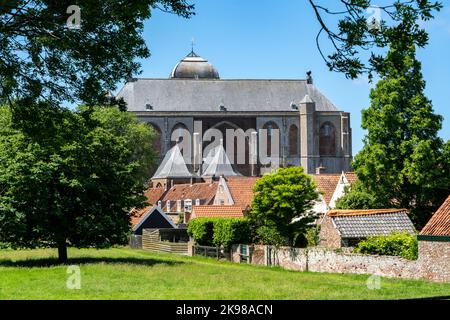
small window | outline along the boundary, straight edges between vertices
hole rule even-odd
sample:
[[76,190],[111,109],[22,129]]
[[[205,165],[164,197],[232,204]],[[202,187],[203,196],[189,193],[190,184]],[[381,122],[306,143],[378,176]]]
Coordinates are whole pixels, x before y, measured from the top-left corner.
[[170,202],[170,201],[169,199],[166,203],[166,211],[169,212],[171,211]]
[[162,201],[159,200],[157,203],[157,206],[161,208],[162,206]]
[[187,212],[191,212],[192,210],[192,201],[191,199],[188,199],[184,200],[184,211]]
[[222,199],[220,199],[220,205],[224,205],[225,203],[226,202]]
[[181,212],[182,210],[182,200],[177,200],[177,212]]
[[200,205],[200,199],[196,199],[195,202],[196,207],[197,206]]

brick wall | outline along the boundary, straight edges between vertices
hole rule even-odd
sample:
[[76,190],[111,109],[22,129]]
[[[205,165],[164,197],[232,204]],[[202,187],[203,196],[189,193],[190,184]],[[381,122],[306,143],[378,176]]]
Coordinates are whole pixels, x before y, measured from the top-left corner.
[[334,222],[333,224],[332,218],[325,214],[325,215],[320,224],[320,228],[319,239],[320,246],[330,248],[340,248],[341,246],[341,238],[339,233],[337,229],[334,227]]
[[424,278],[439,281],[450,282],[450,242],[426,241],[419,241],[419,261],[421,265],[421,272]]

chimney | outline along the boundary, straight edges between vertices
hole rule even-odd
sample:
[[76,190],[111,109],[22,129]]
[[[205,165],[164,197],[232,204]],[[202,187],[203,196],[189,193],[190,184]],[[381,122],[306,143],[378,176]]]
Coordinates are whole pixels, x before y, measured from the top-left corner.
[[316,174],[318,175],[326,173],[326,167],[323,167],[322,165],[316,168]]
[[313,79],[311,75],[312,75],[312,71],[309,71],[305,74],[307,74],[307,78],[306,81],[307,79],[307,84],[313,84]]

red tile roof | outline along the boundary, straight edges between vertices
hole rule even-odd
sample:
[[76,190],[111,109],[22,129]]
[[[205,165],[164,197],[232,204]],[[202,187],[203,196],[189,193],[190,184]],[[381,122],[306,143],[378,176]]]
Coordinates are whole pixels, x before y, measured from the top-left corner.
[[163,188],[149,188],[144,192],[144,196],[147,198],[147,201],[149,205],[141,209],[133,208],[131,212],[132,215],[131,219],[131,223],[133,227],[134,226],[139,222],[143,215],[149,211],[161,198],[164,195],[165,191]]
[[336,210],[332,210],[328,211],[327,215],[332,217],[345,216],[352,216],[371,215],[377,214],[398,213],[408,213],[407,209],[358,209],[354,210],[340,209],[334,209]]
[[213,182],[211,183],[205,183],[183,184],[179,184],[175,185],[169,190],[167,192],[162,199],[162,204],[164,209],[166,209],[166,202],[170,200],[171,208],[171,212],[176,211],[176,204],[177,200],[181,200],[190,199],[194,205],[196,199],[200,199],[202,204],[209,204],[213,202],[218,186],[218,182]]
[[422,230],[420,235],[437,236],[450,236],[450,194],[439,209],[435,212],[430,220]]
[[253,189],[256,183],[259,178],[257,177],[227,177],[227,182],[228,188],[234,201],[234,205],[239,206],[244,210],[251,206],[254,194]]
[[239,218],[243,217],[243,211],[241,207],[236,205],[202,205],[198,206],[193,206],[192,212],[190,218],[191,219],[203,217],[218,218]]
[[350,184],[351,185],[352,185],[356,182],[358,178],[355,172],[346,172],[344,173],[347,179]]
[[163,188],[148,188],[144,193],[145,197],[146,196],[148,203],[152,205],[156,205],[157,203],[165,193],[165,189]]
[[324,199],[327,204],[329,204],[336,189],[338,183],[341,176],[341,174],[312,174],[311,176],[314,182],[316,183],[318,191],[322,194]]

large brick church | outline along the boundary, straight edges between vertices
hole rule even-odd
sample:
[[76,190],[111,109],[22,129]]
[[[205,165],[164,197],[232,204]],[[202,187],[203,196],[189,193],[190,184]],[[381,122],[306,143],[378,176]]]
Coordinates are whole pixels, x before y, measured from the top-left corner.
[[[280,166],[302,165],[307,173],[314,173],[318,171],[329,173],[338,173],[349,171],[352,157],[351,142],[350,114],[340,110],[317,89],[309,71],[305,80],[284,80],[220,79],[219,72],[212,65],[193,51],[176,65],[168,78],[162,79],[134,78],[129,80],[119,92],[116,98],[123,98],[127,105],[129,111],[135,113],[140,120],[146,122],[154,128],[158,135],[155,145],[160,151],[161,161],[166,156],[165,161],[179,161],[178,152],[180,151],[186,165],[179,172],[199,177],[206,171],[211,152],[217,149],[218,145],[226,151],[226,171],[232,169],[236,175],[256,176]],[[278,159],[268,164],[262,161],[261,153]],[[240,129],[245,138],[241,140],[235,136],[226,135]],[[171,174],[173,163],[164,163],[166,176]],[[211,129],[223,134],[220,138],[207,136]],[[237,148],[245,151],[244,162],[238,160]],[[174,150],[174,146],[183,140],[184,147],[180,150]],[[207,148],[214,140],[215,148]],[[189,133],[189,137],[183,136],[182,132]],[[220,167],[215,164],[215,170]],[[261,139],[262,134],[267,138]]]

